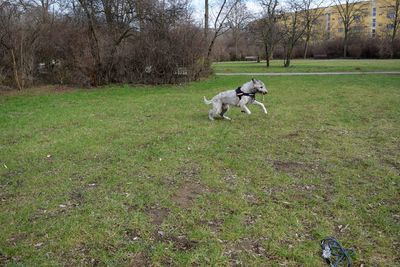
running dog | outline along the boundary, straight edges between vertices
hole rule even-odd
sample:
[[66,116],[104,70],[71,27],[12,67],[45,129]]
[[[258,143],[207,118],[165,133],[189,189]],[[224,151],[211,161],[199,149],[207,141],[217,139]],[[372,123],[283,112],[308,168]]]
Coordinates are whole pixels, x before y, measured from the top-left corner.
[[246,83],[239,87],[235,90],[230,90],[222,92],[213,97],[211,100],[207,100],[204,95],[204,103],[208,105],[212,104],[213,108],[209,112],[209,119],[212,120],[219,117],[223,118],[227,120],[231,120],[230,118],[224,115],[229,109],[229,105],[240,107],[242,111],[250,115],[251,112],[246,105],[249,104],[255,104],[261,107],[261,108],[266,115],[267,111],[263,103],[259,102],[255,99],[255,94],[258,93],[267,94],[268,91],[264,83],[262,81],[254,79]]

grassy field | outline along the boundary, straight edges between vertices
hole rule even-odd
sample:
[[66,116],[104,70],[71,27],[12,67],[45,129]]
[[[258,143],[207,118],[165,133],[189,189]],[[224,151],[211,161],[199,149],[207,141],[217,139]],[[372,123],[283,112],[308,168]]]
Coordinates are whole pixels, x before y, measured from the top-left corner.
[[265,61],[260,63],[252,62],[245,62],[241,61],[235,62],[221,62],[213,64],[213,68],[216,73],[252,73],[275,72],[349,72],[372,71],[400,71],[400,60],[395,60],[293,60],[289,68],[283,68],[283,60],[272,60],[270,68],[267,68]]
[[215,77],[201,82],[179,86],[137,87],[119,86],[100,89],[16,94],[0,97],[0,265],[23,266],[61,265],[74,266],[82,265],[143,266],[150,264],[157,266],[223,266],[232,265],[255,266],[324,266],[318,241],[328,235],[336,236],[346,247],[354,247],[356,251],[356,266],[395,266],[399,262],[400,214],[399,202],[400,146],[400,76],[361,75],[357,76],[297,77],[270,77],[263,79],[271,93],[264,98],[269,114],[265,115],[255,106],[249,106],[253,113],[250,117],[235,109],[228,112],[233,121],[208,121],[207,114],[209,107],[202,104],[202,96],[211,97],[221,90],[233,88],[247,81],[250,77]]

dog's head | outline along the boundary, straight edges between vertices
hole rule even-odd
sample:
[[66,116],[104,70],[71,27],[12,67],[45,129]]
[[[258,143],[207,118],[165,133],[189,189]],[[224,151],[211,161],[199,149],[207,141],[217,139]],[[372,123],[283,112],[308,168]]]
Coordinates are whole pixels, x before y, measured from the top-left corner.
[[268,92],[268,90],[264,83],[262,81],[252,78],[253,86],[257,91],[258,92],[263,94],[267,94]]

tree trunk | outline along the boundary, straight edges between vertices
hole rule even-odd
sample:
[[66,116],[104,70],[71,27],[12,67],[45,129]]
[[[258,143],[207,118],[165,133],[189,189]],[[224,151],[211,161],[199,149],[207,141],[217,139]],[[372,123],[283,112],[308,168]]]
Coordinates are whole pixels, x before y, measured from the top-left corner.
[[208,63],[210,60],[210,59],[212,52],[213,47],[215,43],[215,41],[217,37],[218,36],[214,35],[213,39],[212,39],[210,44],[208,48],[208,50],[206,60]]
[[14,49],[11,49],[12,60],[13,62],[14,75],[15,81],[17,85],[18,90],[22,91],[21,90],[23,89],[20,82],[18,74],[17,66],[15,58]]
[[290,66],[291,57],[293,49],[294,48],[290,46],[288,49],[285,57],[284,66],[286,68]]
[[344,46],[343,57],[345,58],[347,57],[348,41],[348,34],[346,29],[345,28],[344,39]]
[[91,82],[93,86],[97,86],[102,77],[101,76],[102,65],[100,56],[100,52],[99,45],[94,23],[93,10],[89,12],[89,7],[85,1],[81,0],[79,0],[80,3],[85,13],[88,20],[88,35],[90,50],[92,56],[95,64],[93,72],[91,76],[92,76],[92,82]]
[[391,41],[391,45],[390,58],[392,59],[394,58],[395,46],[395,41],[397,29],[396,26],[393,31]]
[[306,40],[305,40],[304,55],[304,59],[307,59],[308,48],[309,44],[310,37],[310,33],[307,33]]
[[235,33],[235,60],[238,60],[238,39]]
[[266,59],[266,65],[268,69],[270,66],[270,57],[268,47],[269,46],[265,45]]
[[289,55],[287,55],[284,65],[285,69],[286,68],[290,67],[290,62],[291,60]]

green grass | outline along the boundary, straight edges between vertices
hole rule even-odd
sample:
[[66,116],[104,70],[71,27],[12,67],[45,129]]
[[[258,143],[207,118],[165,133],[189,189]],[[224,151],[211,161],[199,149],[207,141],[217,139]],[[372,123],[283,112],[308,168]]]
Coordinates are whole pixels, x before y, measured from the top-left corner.
[[216,73],[253,73],[276,72],[349,72],[372,71],[400,71],[400,60],[347,60],[292,60],[290,68],[283,68],[283,60],[272,60],[269,68],[266,67],[265,61],[260,63],[252,62],[245,62],[241,61],[235,62],[219,62],[213,64],[213,68]]
[[264,79],[271,93],[264,98],[270,114],[265,115],[255,106],[249,106],[254,113],[248,117],[235,108],[228,112],[233,121],[208,121],[207,114],[209,107],[202,104],[202,95],[210,97],[222,90],[237,87],[250,77],[216,77],[200,82],[182,86],[137,87],[119,86],[93,90],[79,90],[61,93],[23,93],[0,97],[0,265],[23,266],[66,265],[72,266],[85,265],[143,266],[150,262],[155,266],[223,266],[240,263],[245,266],[324,266],[318,241],[328,235],[336,236],[346,247],[354,247],[357,253],[355,266],[395,266],[398,262],[399,221],[400,123],[400,76],[362,75],[358,76],[296,77],[269,77]]

